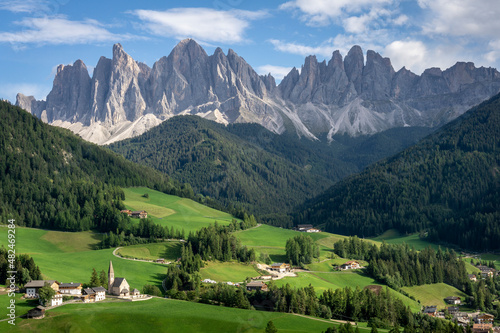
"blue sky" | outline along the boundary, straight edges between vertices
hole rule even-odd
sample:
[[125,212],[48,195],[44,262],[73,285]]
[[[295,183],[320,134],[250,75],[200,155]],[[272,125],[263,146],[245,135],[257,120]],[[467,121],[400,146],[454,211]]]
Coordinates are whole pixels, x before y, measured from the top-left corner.
[[419,75],[427,67],[448,68],[458,61],[472,61],[478,66],[500,67],[500,0],[311,0],[265,1],[253,0],[165,1],[25,0],[0,0],[0,97],[14,101],[17,91],[43,100],[51,88],[57,64],[71,64],[78,59],[83,60],[91,73],[100,56],[111,57],[113,43],[120,43],[133,58],[150,66],[161,57],[169,54],[179,40],[189,37],[200,43],[210,55],[218,45],[226,52],[231,47],[260,74],[272,73],[278,81],[294,66],[300,69],[306,55],[315,54],[319,61],[330,59],[333,51],[339,50],[344,56],[353,45],[360,45],[365,53],[370,48],[389,58],[397,72],[403,65]]

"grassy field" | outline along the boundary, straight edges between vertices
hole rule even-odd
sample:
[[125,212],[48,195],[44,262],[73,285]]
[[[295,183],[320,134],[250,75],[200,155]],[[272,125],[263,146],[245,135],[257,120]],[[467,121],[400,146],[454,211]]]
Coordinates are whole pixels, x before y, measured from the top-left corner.
[[[75,247],[88,248],[93,243],[93,238],[88,236],[70,235],[73,233],[63,233],[68,236],[66,243],[58,239],[57,245],[45,239],[45,235],[51,231],[17,227],[16,232],[16,253],[27,253],[31,255],[41,270],[45,278],[58,280],[60,282],[89,282],[93,267],[98,271],[103,270],[107,272],[110,260],[112,260],[116,276],[126,278],[132,288],[142,289],[143,285],[150,284],[161,286],[161,282],[166,271],[166,266],[159,264],[119,259],[112,255],[113,249],[80,251],[74,252]],[[7,245],[7,228],[0,228],[0,244]],[[71,243],[75,239],[88,240],[72,247]],[[69,249],[66,253],[63,248]]]
[[202,279],[211,279],[220,282],[242,282],[248,277],[256,277],[260,275],[254,267],[254,265],[231,262],[211,262],[203,268],[202,268],[200,272]]
[[[192,200],[162,193],[145,187],[124,188],[125,198],[124,203],[127,208],[133,210],[146,210],[155,223],[170,227],[176,228],[180,230],[184,229],[186,234],[191,231],[195,231],[216,221],[220,224],[228,224],[234,219],[230,214],[219,211],[200,204]],[[149,198],[142,197],[147,193]]]
[[[34,320],[16,319],[16,326],[11,327],[5,322],[0,322],[0,331],[19,332],[112,332],[141,332],[147,330],[158,332],[264,332],[268,321],[273,321],[280,333],[313,332],[321,332],[335,325],[333,322],[288,314],[245,310],[213,306],[202,304],[166,299],[153,299],[148,301],[138,302],[119,302],[88,304],[74,304],[62,306],[49,311],[45,319],[41,320]],[[369,332],[369,329],[361,327],[361,332]]]
[[438,284],[422,285],[421,286],[405,287],[401,288],[411,296],[420,301],[422,305],[428,306],[433,305],[437,305],[439,309],[444,309],[447,305],[443,299],[449,296],[459,296],[463,300],[468,296],[456,288],[449,285],[442,283],[436,283]]
[[481,260],[494,261],[497,269],[500,269],[500,255],[496,254],[491,254],[487,253],[489,254],[481,254]]
[[[413,247],[417,250],[421,250],[426,248],[430,246],[436,250],[439,248],[439,245],[434,244],[420,238],[418,234],[407,235],[403,235],[394,229],[390,229],[381,235],[377,237],[371,239],[371,240],[379,242],[385,241],[388,244],[400,244],[405,243],[412,247]],[[444,250],[446,247],[440,246]]]
[[145,244],[141,244],[123,247],[121,247],[116,253],[122,256],[140,259],[153,260],[161,258],[169,260],[175,260],[181,256],[181,249],[182,243],[178,241],[168,241],[166,242],[155,243]]
[[[316,273],[302,272],[298,273],[298,277],[291,277],[273,281],[278,286],[282,286],[288,284],[293,287],[305,287],[310,284],[313,285],[317,294],[321,294],[324,290],[350,287],[354,289],[357,287],[363,288],[369,285],[381,285],[380,283],[358,271],[342,271],[344,272],[324,273]],[[415,301],[389,288],[393,293],[394,296],[400,299],[415,312],[420,310],[420,305]]]
[[103,235],[101,234],[89,231],[83,232],[70,232],[52,231],[48,231],[40,238],[46,241],[55,245],[64,252],[75,252],[86,251],[95,249],[95,246],[98,245],[101,240]]

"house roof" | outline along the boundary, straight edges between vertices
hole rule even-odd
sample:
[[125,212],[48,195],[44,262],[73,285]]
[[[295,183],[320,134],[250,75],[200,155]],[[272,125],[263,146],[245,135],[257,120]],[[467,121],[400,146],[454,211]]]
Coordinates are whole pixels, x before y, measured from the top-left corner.
[[297,225],[297,228],[313,228],[313,225],[311,224],[301,224]]
[[450,297],[446,297],[445,300],[459,300],[462,298],[455,296],[448,296]]
[[139,290],[135,288],[131,291],[134,293],[138,293],[139,291]]
[[254,281],[247,283],[246,287],[261,287],[266,284],[265,283],[261,281]]
[[106,292],[106,289],[101,286],[92,288],[95,292]]
[[448,311],[451,312],[457,312],[459,311],[459,307],[454,306],[450,306],[449,308],[448,306]]
[[61,288],[77,288],[82,286],[82,284],[80,283],[76,283],[70,282],[72,283],[62,283],[58,286]]
[[273,267],[279,267],[283,265],[288,265],[284,263],[274,263],[270,266]]
[[425,307],[423,312],[426,313],[433,313],[437,311],[437,306],[427,306]]
[[54,283],[60,284],[55,280],[35,280],[28,282],[25,286],[25,288],[40,288],[44,286],[46,282],[50,284],[48,285],[52,285]]
[[344,264],[350,265],[348,264],[359,263],[357,261],[349,261]]
[[87,288],[82,291],[87,295],[94,295],[95,293],[93,289],[91,288]]

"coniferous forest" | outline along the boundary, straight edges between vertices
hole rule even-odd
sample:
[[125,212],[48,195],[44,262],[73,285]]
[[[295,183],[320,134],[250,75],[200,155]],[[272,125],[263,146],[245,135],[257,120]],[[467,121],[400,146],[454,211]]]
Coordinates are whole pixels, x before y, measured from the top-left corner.
[[5,102],[0,102],[0,144],[2,148],[2,155],[0,159],[0,215],[5,222],[9,218],[15,219],[18,225],[31,227],[77,231],[95,229],[102,231],[115,230],[122,217],[118,210],[120,200],[125,198],[120,186],[146,186],[171,194],[184,195],[183,190],[166,176],[152,169],[137,165],[108,150],[84,141],[67,130],[47,125],[22,109]]
[[391,158],[370,167],[362,173],[351,177],[335,185],[326,192],[296,210],[295,223],[323,224],[326,231],[348,235],[375,236],[393,227],[403,233],[427,232],[431,241],[448,243],[475,250],[498,250],[500,246],[500,153],[500,94],[481,104],[412,147]]

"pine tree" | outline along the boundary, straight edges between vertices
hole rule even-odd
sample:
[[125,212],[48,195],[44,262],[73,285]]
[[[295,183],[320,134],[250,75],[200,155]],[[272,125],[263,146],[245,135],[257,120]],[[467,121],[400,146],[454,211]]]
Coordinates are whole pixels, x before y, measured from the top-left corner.
[[277,333],[278,331],[278,329],[277,329],[272,321],[269,321],[267,324],[265,331],[265,333]]

